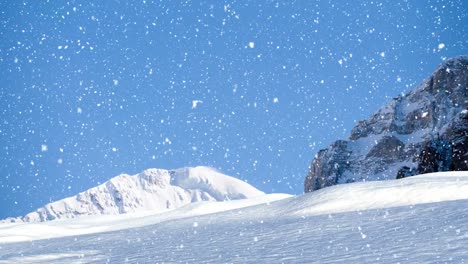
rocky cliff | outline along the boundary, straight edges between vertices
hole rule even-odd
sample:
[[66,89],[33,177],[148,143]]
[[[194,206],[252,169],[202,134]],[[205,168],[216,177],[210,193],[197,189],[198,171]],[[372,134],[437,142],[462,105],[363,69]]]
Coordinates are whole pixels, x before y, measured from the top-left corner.
[[448,60],[441,64],[433,74],[421,84],[406,95],[395,97],[368,119],[360,122],[354,127],[348,140],[338,140],[325,149],[320,150],[313,159],[304,184],[305,192],[309,192],[333,185],[350,182],[392,179],[406,177],[423,173],[454,170],[468,170],[468,56],[460,56]]

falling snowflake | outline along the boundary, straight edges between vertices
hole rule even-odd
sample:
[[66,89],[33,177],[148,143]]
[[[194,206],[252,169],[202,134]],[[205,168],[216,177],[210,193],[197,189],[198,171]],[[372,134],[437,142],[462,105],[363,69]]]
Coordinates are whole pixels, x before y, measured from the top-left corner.
[[196,109],[199,104],[203,103],[203,101],[201,100],[193,100],[192,103],[192,109]]

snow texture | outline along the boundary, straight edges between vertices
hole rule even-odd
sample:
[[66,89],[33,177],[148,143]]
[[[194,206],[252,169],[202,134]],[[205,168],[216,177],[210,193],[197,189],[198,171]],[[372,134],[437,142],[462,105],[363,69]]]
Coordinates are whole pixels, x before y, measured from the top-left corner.
[[[101,216],[36,223],[0,224],[0,263],[33,263],[44,261],[51,263],[119,263],[124,262],[143,263],[306,263],[317,262],[389,263],[440,262],[463,263],[468,257],[466,250],[468,243],[468,226],[466,222],[468,193],[468,172],[443,172],[416,176],[399,180],[354,183],[334,186],[301,196],[269,195],[243,200],[218,202],[200,202],[164,213],[151,215],[132,214],[115,216]],[[56,238],[48,239],[47,232],[54,233]],[[13,234],[18,236],[12,240]]]

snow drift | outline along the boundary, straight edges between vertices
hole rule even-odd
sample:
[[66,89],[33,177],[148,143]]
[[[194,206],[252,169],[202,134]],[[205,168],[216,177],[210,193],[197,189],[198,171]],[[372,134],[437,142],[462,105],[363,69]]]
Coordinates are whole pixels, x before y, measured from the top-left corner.
[[[224,218],[228,221],[240,220],[268,219],[298,217],[306,217],[404,206],[460,200],[468,200],[468,172],[444,172],[425,174],[399,180],[363,182],[334,186],[311,193],[295,196],[284,194],[277,194],[257,195],[248,199],[225,201],[218,201],[214,200],[191,203],[173,210],[151,211],[143,211],[119,215],[99,215],[84,217],[77,219],[65,219],[58,221],[51,221],[40,223],[21,223],[0,225],[0,242],[14,242],[93,233],[126,229],[156,224],[168,221],[218,213],[218,217]],[[243,208],[240,215],[233,210]]]
[[133,213],[122,215],[101,215],[36,223],[18,223],[0,224],[0,263],[36,263],[42,261],[49,263],[120,263],[124,262],[145,263],[310,263],[336,262],[355,263],[427,263],[431,262],[464,263],[468,258],[468,225],[466,219],[468,212],[468,171],[425,174],[399,180],[352,183],[334,186],[310,193],[292,197],[276,194],[263,195],[248,199],[217,202],[213,201],[202,201],[159,213]]

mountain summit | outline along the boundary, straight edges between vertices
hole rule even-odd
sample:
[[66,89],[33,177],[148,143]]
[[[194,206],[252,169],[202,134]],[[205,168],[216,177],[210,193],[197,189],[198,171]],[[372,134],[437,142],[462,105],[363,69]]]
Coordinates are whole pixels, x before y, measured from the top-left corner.
[[430,77],[412,91],[405,95],[396,97],[380,109],[368,119],[360,122],[352,129],[349,140],[338,140],[325,149],[320,150],[312,161],[304,184],[305,192],[309,192],[333,185],[350,182],[393,179],[431,172],[461,170],[468,170],[468,56],[460,56],[444,61]]
[[126,174],[119,175],[100,185],[78,194],[46,205],[18,219],[9,219],[15,221],[36,222],[67,218],[74,218],[87,215],[112,215],[151,210],[156,211],[177,208],[190,203],[200,201],[220,201],[249,198],[265,194],[244,181],[223,174],[207,167],[191,167],[173,170],[155,169],[148,169],[136,175],[131,176]]

